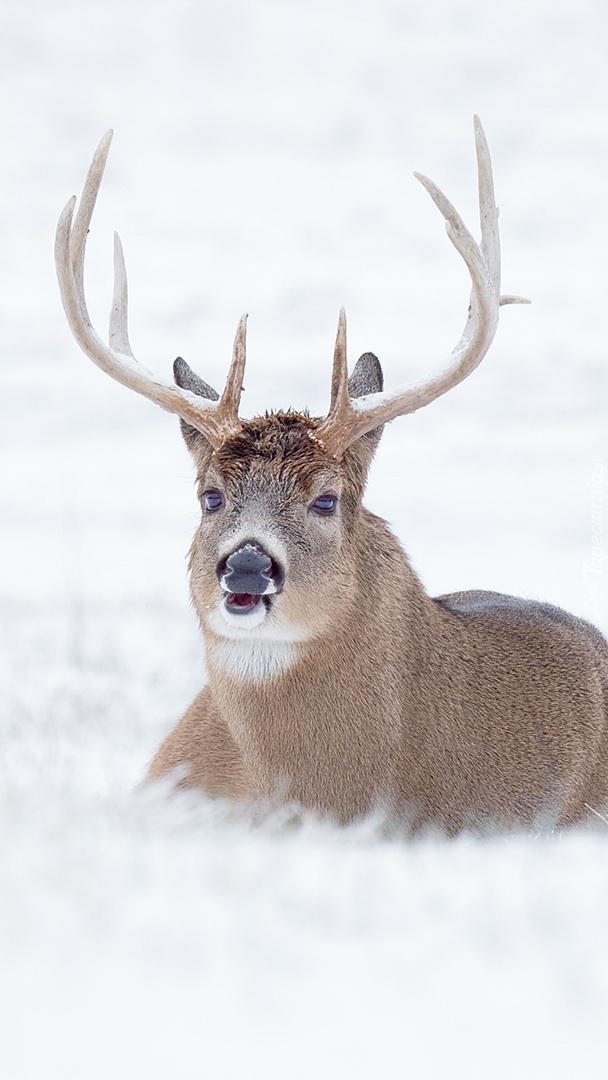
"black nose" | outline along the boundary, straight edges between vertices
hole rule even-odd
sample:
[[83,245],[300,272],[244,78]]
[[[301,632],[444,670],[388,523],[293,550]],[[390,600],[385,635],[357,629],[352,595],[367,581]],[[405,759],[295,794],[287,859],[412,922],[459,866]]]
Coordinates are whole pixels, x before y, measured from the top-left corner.
[[282,580],[282,575],[277,565],[267,553],[257,544],[247,542],[218,565],[217,572],[220,583],[227,592],[257,595],[278,591]]

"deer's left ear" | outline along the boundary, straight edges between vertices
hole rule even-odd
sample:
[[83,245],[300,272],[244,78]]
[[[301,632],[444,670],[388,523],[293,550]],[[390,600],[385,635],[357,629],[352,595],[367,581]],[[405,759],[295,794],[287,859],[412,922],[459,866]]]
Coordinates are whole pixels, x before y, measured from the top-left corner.
[[382,391],[384,383],[382,368],[377,357],[372,352],[362,354],[357,362],[348,382],[349,396],[354,399],[373,393]]
[[[220,395],[194,372],[182,358],[178,357],[174,362],[173,369],[175,383],[180,387],[208,400],[215,401],[219,400]],[[202,445],[211,450],[211,445],[199,431],[184,421],[180,420],[182,434],[190,452],[196,457]]]
[[[383,390],[384,382],[382,369],[378,359],[373,353],[369,352],[363,354],[357,362],[348,382],[349,397],[355,399]],[[368,468],[379,443],[383,430],[383,424],[360,438],[355,445],[362,450],[367,458],[366,468]]]

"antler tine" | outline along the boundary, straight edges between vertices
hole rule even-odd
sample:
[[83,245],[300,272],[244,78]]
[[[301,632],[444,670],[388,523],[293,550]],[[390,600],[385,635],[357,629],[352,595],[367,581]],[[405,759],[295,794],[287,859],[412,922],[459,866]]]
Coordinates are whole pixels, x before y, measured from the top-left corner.
[[515,304],[530,304],[529,300],[520,296],[500,294],[501,272],[500,239],[498,225],[499,211],[495,202],[492,168],[488,144],[480,118],[474,115],[474,125],[478,171],[478,190],[481,232],[482,236],[481,249],[486,261],[495,292],[499,297],[499,306]]
[[218,413],[227,432],[233,433],[239,430],[241,425],[238,416],[238,412],[243,385],[243,381],[246,362],[246,346],[247,314],[243,314],[238,324],[234,341],[232,359],[224,390],[218,404]]
[[127,320],[127,277],[120,239],[115,235],[114,258],[114,289],[110,318],[109,345],[105,345],[93,327],[87,309],[84,291],[84,263],[86,240],[113,135],[110,130],[100,142],[87,175],[79,208],[74,218],[76,198],[70,199],[58,222],[55,245],[56,266],[61,296],[68,323],[77,342],[91,360],[114,379],[178,416],[205,436],[215,449],[239,428],[238,408],[245,356],[245,331],[243,319],[240,324],[228,380],[221,402],[206,401],[189,391],[157,379],[133,357],[129,342]]
[[79,206],[75,217],[70,239],[71,260],[75,285],[83,312],[87,312],[84,290],[84,262],[87,236],[113,137],[113,130],[109,129],[103,136],[95,152],[85,180]]
[[456,210],[440,189],[428,178],[418,173],[413,173],[426,189],[445,219],[447,235],[467,266],[472,286],[471,301],[464,330],[443,372],[421,384],[373,394],[349,401],[345,409],[332,399],[332,408],[318,430],[318,436],[333,456],[340,457],[346,448],[364,434],[397,417],[418,410],[453,388],[476,368],[488,351],[496,332],[500,304],[527,303],[523,298],[512,296],[500,297],[500,251],[498,225],[498,210],[495,203],[491,163],[486,140],[480,121],[475,117],[475,130],[478,172],[479,204],[482,238],[480,246],[476,243]]
[[495,200],[491,161],[486,136],[479,117],[475,115],[473,119],[475,138],[478,174],[478,194],[481,234],[481,247],[496,294],[500,296],[500,277],[501,273],[500,252],[500,240],[498,226],[498,210]]
[[343,408],[349,404],[348,385],[347,342],[346,311],[342,306],[340,310],[334,352],[332,372],[330,406],[330,412],[337,408]]
[[115,231],[114,236],[114,285],[112,303],[109,321],[109,344],[111,349],[134,359],[129,340],[128,331],[128,287],[126,269],[121,241],[119,235]]
[[333,446],[347,438],[352,422],[352,410],[348,387],[347,340],[347,329],[345,308],[340,308],[332,369],[330,408],[327,421],[320,427],[318,435],[319,441],[331,451]]

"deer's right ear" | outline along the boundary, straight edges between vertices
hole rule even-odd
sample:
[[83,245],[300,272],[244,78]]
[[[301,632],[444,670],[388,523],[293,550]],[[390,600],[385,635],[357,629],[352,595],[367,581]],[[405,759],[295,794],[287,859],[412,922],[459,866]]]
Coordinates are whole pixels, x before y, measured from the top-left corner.
[[[220,395],[194,372],[182,358],[178,357],[174,362],[173,369],[175,383],[180,387],[208,400],[217,401]],[[179,421],[184,439],[191,453],[195,454],[202,444],[210,446],[204,436],[196,429],[182,420]]]

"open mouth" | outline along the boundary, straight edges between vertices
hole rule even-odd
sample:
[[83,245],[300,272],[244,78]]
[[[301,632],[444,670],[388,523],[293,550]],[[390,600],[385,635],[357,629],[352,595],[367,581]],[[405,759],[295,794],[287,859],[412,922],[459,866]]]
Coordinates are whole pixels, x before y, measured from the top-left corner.
[[225,598],[226,608],[234,614],[246,614],[254,610],[263,598],[261,594],[241,593],[236,593],[228,592]]

